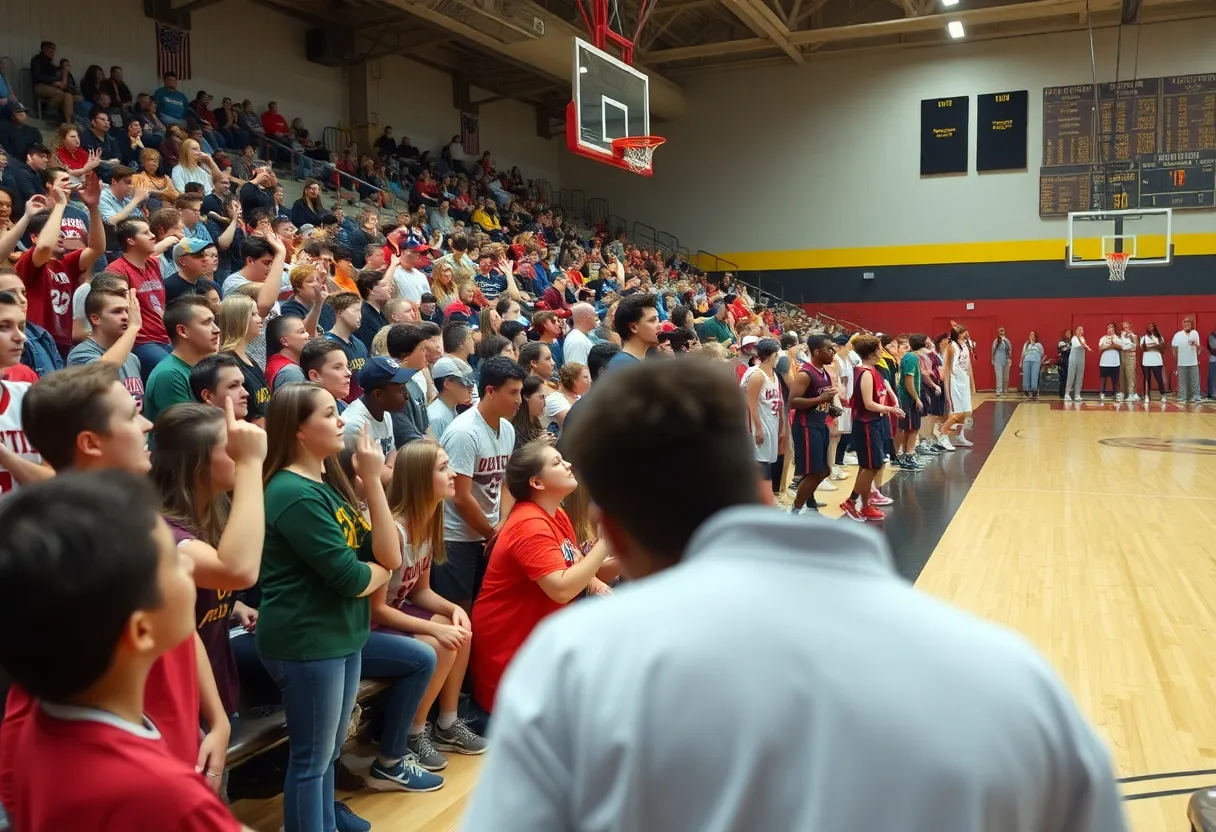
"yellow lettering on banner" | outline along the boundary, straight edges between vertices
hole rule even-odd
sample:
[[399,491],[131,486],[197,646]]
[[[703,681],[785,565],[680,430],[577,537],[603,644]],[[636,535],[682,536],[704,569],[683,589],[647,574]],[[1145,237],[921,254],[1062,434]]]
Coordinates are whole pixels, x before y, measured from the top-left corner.
[[1002,102],[1008,102],[1012,100],[1010,94],[999,94],[994,97],[995,102],[1001,103]]
[[991,124],[992,129],[996,131],[1001,131],[1011,129],[1013,125],[1013,119],[1009,119],[1007,120],[994,120]]
[[935,128],[933,131],[935,138],[942,139],[947,139],[953,137],[956,132],[956,128],[950,127],[952,128]]
[[952,107],[953,99],[946,99],[944,100],[939,100],[937,103],[939,108]]

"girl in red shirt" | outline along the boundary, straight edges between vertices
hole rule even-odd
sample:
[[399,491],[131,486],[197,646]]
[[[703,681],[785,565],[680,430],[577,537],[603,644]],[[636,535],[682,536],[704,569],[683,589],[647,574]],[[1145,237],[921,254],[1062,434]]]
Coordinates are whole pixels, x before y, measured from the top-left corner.
[[611,590],[595,576],[608,551],[602,540],[583,558],[573,528],[560,504],[578,485],[570,466],[553,446],[551,437],[543,436],[517,449],[508,463],[504,479],[515,504],[501,530],[489,545],[488,566],[471,616],[478,621],[478,633],[473,645],[472,663],[474,699],[481,708],[491,713],[499,682],[506,667],[532,631],[545,618],[588,590],[595,594],[610,594]]
[[98,166],[100,162],[100,152],[94,154],[82,147],[78,129],[70,123],[65,123],[59,127],[56,143],[55,154],[60,164],[68,173],[74,185],[81,184],[84,176]]

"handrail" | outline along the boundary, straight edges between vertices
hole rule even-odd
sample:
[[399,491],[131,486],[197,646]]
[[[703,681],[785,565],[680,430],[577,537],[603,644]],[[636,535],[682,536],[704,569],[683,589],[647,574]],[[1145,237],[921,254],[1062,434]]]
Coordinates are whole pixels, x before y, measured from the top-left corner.
[[608,201],[604,198],[600,197],[595,197],[587,200],[586,207],[586,223],[594,230],[602,224],[606,224],[610,214]]
[[342,154],[352,141],[352,135],[350,131],[344,128],[333,126],[328,126],[323,129],[322,136],[322,146],[336,153]]
[[[343,178],[363,185],[380,193],[387,194],[390,199],[390,204],[398,202],[408,205],[408,200],[404,200],[392,191],[380,187],[351,174],[339,171],[333,163],[314,159],[284,143],[272,138],[264,136],[258,136],[270,145],[274,145],[286,151],[295,159],[307,159],[309,163],[319,163],[332,169],[330,173],[337,172],[339,177],[339,188],[340,192]],[[294,175],[296,165],[292,164],[291,169]]]
[[614,239],[617,232],[627,230],[628,224],[624,217],[616,214],[609,214],[607,221],[607,225],[606,232],[610,239]]
[[535,186],[538,197],[546,206],[552,206],[552,196],[553,192],[551,183],[547,180],[543,179],[535,179],[530,182]]

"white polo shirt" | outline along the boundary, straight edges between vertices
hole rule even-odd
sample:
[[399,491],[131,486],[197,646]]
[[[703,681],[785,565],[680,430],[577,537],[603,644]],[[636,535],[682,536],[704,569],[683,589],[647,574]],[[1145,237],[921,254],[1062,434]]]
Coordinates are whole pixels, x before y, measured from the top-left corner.
[[510,664],[496,698],[491,749],[463,826],[464,832],[816,832],[865,829],[901,832],[1116,832],[1127,829],[1108,754],[1050,667],[1021,636],[918,592],[895,572],[885,540],[871,528],[819,518],[792,517],[763,506],[724,510],[697,530],[682,564],[622,589],[614,597],[579,602],[543,621]]

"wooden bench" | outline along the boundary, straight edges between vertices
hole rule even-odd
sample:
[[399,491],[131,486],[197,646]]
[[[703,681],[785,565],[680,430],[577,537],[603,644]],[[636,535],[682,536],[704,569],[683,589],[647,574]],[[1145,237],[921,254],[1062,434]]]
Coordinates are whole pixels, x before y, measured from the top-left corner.
[[[238,718],[232,720],[232,732],[225,768],[232,769],[267,751],[279,746],[288,739],[287,734],[285,713],[281,705],[276,705],[263,715],[251,716],[243,711]],[[361,680],[355,701],[362,703],[387,689],[390,683],[382,680],[367,679]],[[266,709],[255,709],[260,713]]]

